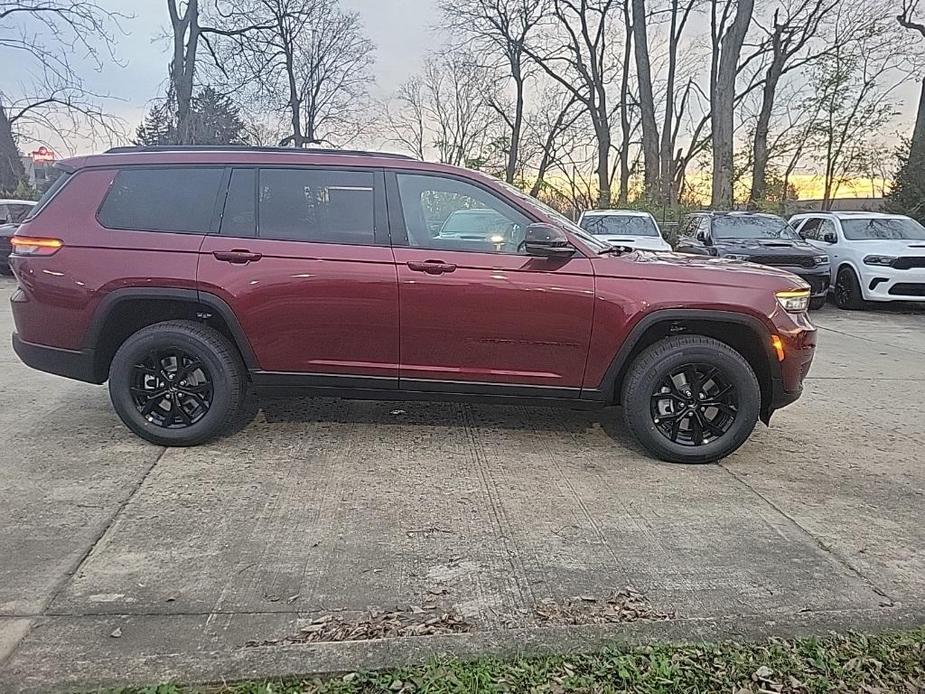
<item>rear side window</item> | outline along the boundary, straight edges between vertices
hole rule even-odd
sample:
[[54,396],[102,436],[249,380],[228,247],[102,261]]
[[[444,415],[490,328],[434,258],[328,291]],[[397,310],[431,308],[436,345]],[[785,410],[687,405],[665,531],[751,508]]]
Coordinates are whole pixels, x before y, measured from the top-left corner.
[[260,169],[258,190],[259,228],[258,234],[261,238],[336,244],[375,245],[375,174],[371,172],[312,169]]
[[114,229],[196,233],[210,232],[220,186],[224,173],[223,168],[174,167],[151,168],[129,168],[119,171],[97,216],[103,226]]

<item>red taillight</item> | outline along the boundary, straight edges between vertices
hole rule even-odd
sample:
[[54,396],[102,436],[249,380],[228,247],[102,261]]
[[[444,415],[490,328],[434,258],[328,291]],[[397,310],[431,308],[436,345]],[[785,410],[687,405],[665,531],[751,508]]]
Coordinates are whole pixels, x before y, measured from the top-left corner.
[[50,256],[57,252],[63,245],[60,239],[16,236],[11,237],[12,253],[21,256]]

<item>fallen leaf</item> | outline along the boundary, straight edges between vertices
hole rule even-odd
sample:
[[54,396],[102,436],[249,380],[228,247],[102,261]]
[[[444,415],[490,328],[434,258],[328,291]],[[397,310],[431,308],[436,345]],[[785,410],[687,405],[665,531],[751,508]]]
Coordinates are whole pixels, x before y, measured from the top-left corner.
[[122,631],[121,627],[118,627],[109,635],[113,638],[120,638],[122,635]]

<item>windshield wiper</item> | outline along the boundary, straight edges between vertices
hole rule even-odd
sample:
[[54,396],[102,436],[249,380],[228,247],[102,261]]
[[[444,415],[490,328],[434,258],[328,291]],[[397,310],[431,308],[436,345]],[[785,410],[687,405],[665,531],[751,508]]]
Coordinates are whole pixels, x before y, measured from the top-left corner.
[[619,255],[626,253],[634,252],[636,250],[632,247],[623,245],[611,245],[606,248],[598,251],[598,255],[602,255],[612,253]]

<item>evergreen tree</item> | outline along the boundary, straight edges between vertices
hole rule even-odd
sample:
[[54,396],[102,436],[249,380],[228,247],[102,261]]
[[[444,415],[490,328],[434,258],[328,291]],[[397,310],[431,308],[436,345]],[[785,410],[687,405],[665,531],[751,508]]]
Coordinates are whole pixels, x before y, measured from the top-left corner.
[[898,169],[889,193],[886,197],[885,208],[889,212],[907,215],[925,225],[925,153],[920,150],[913,154],[908,142],[898,154]]
[[[201,89],[191,102],[190,124],[190,143],[206,145],[244,144],[243,132],[244,128],[237,106],[227,97],[208,86]],[[170,108],[164,103],[152,109],[145,117],[144,121],[136,130],[135,143],[146,146],[180,144],[174,117]]]
[[9,120],[5,110],[0,103],[0,194],[9,194],[17,188],[24,175],[24,169],[20,158],[20,154],[13,137]]

